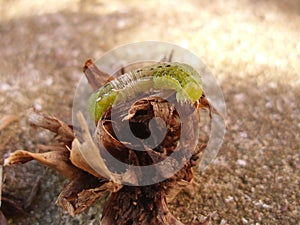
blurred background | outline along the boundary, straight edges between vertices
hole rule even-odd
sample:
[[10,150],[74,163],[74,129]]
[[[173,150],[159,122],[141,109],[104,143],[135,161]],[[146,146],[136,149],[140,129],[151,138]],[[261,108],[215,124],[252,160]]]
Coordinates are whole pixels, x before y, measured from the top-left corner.
[[[206,171],[198,171],[192,191],[183,193],[170,206],[176,216],[185,222],[202,219],[208,215],[212,215],[212,224],[297,224],[300,220],[300,196],[299,192],[300,178],[300,31],[300,0],[242,0],[162,1],[114,0],[110,1],[98,0],[77,1],[65,0],[56,1],[24,0],[0,0],[0,118],[10,115],[16,116],[19,120],[0,131],[0,150],[3,157],[17,149],[25,149],[35,151],[37,143],[49,143],[53,135],[47,132],[27,126],[26,112],[31,106],[70,122],[73,96],[76,86],[82,75],[82,66],[88,58],[97,59],[107,51],[120,45],[138,41],[153,40],[170,42],[188,49],[200,57],[214,75],[223,91],[227,106],[227,132],[220,154],[213,164]],[[5,167],[3,190],[16,198],[26,199],[37,177],[41,177],[40,190],[32,205],[26,209],[27,215],[16,218],[8,218],[10,224],[99,224],[102,204],[100,202],[83,214],[72,218],[55,205],[56,198],[67,181],[52,170],[48,170],[33,161],[23,166]]]

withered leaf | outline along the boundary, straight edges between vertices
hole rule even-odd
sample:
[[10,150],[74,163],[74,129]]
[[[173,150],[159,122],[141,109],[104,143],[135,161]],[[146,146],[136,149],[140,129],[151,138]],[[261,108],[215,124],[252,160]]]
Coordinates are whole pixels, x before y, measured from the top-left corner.
[[22,150],[18,150],[10,154],[9,158],[5,159],[4,164],[6,166],[10,165],[15,164],[25,163],[32,160],[36,160],[43,164],[56,170],[65,176],[70,179],[73,179],[78,176],[78,174],[81,170],[77,168],[73,165],[70,163],[69,156],[69,152],[55,151],[40,153],[33,153],[28,151]]
[[83,211],[89,207],[99,198],[106,195],[109,192],[114,192],[118,191],[121,187],[121,185],[111,182],[105,181],[107,180],[96,179],[92,176],[87,173],[81,173],[77,178],[72,180],[62,191],[59,196],[56,203],[66,210],[69,214],[73,216]]

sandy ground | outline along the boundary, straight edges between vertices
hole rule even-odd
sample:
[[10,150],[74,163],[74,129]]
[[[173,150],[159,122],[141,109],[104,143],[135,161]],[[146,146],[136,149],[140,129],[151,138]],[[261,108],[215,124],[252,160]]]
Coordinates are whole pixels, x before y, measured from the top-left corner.
[[[187,48],[199,56],[207,65],[216,78],[223,91],[227,106],[227,132],[218,158],[207,170],[199,172],[196,178],[197,185],[192,194],[181,193],[171,207],[177,217],[186,222],[200,219],[212,213],[212,224],[299,224],[300,218],[300,76],[300,2],[296,0],[274,1],[229,0],[197,1],[143,1],[132,0],[120,1],[112,0],[109,4],[104,1],[72,1],[62,0],[54,4],[54,1],[2,0],[0,4],[0,107],[0,118],[6,115],[16,115],[20,120],[0,132],[0,149],[4,156],[17,149],[25,149],[36,151],[36,143],[49,143],[52,135],[48,132],[29,127],[26,120],[26,111],[32,106],[70,122],[73,95],[78,81],[82,75],[81,68],[87,58],[97,59],[108,50],[121,44],[145,40],[167,41]],[[22,166],[15,166],[5,169],[4,188],[20,198],[25,199],[37,178],[41,177],[42,185],[37,197],[28,211],[28,215],[19,219],[10,219],[9,224],[98,224],[101,216],[101,201],[83,214],[72,218],[55,205],[55,200],[66,180],[53,171],[32,162]]]

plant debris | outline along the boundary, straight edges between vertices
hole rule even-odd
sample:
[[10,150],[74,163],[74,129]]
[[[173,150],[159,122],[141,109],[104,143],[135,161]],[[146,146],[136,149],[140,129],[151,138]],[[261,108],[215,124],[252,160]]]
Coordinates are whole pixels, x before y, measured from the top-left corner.
[[[104,207],[101,224],[107,225],[116,224],[122,225],[131,224],[178,224],[182,224],[169,211],[167,202],[174,198],[178,192],[193,181],[193,167],[197,165],[201,152],[207,145],[201,144],[196,148],[183,148],[178,151],[184,156],[186,151],[193,151],[189,160],[182,158],[178,161],[171,161],[163,166],[155,167],[154,173],[165,178],[162,182],[146,186],[135,186],[143,177],[139,174],[127,169],[120,173],[113,167],[107,167],[105,153],[101,149],[102,143],[109,153],[119,160],[129,165],[143,166],[154,164],[167,158],[176,148],[181,129],[180,121],[176,109],[163,99],[155,96],[141,99],[132,104],[126,118],[131,125],[132,131],[140,134],[142,139],[146,137],[150,119],[157,117],[165,118],[167,130],[166,136],[158,148],[149,149],[145,152],[136,151],[127,146],[116,138],[112,126],[111,109],[107,110],[98,123],[95,138],[91,136],[85,120],[81,112],[77,115],[80,125],[81,137],[75,136],[73,127],[54,117],[46,115],[34,109],[29,114],[29,122],[36,126],[41,127],[56,133],[56,143],[50,146],[44,145],[39,146],[39,152],[35,153],[23,150],[18,150],[12,153],[4,162],[5,166],[13,164],[24,163],[35,160],[58,171],[70,180],[69,184],[64,187],[57,199],[57,204],[66,210],[69,214],[73,216],[87,209],[99,198],[109,195],[108,199]],[[84,68],[89,81],[95,90],[101,82],[99,78],[101,71],[89,60]],[[168,172],[170,167],[177,167],[183,162],[183,167],[173,175]],[[205,97],[201,97],[206,101],[199,106],[210,110],[210,106]],[[210,216],[203,223],[195,222],[189,224],[208,224]],[[118,129],[122,130],[122,124],[118,124]],[[82,155],[83,151],[88,157]],[[121,185],[126,183],[130,185]]]

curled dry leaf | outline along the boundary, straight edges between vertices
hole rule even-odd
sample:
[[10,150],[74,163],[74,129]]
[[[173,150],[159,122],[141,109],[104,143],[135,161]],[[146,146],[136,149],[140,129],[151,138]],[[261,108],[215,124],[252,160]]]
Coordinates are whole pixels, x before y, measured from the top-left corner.
[[65,209],[72,215],[82,212],[101,196],[105,195],[109,191],[115,191],[119,189],[119,184],[112,185],[108,180],[101,179],[101,176],[92,170],[80,153],[79,148],[86,147],[91,147],[85,143],[81,144],[75,138],[72,128],[57,118],[49,116],[35,110],[31,110],[29,113],[29,120],[33,125],[45,128],[57,134],[56,138],[57,144],[50,146],[42,146],[42,152],[33,153],[23,150],[18,150],[14,152],[4,161],[4,165],[7,166],[13,164],[25,163],[32,160],[36,160],[43,164],[56,170],[71,180],[71,181],[60,194],[58,198],[57,203]]
[[[199,159],[199,155],[206,145],[200,145],[196,148],[180,148],[182,155],[191,155],[190,159],[183,157],[178,160],[170,160],[166,163],[155,167],[155,174],[165,179],[161,182],[146,186],[136,186],[143,178],[138,170],[132,170],[131,166],[138,166],[153,165],[164,160],[176,150],[181,132],[189,133],[188,129],[182,131],[178,113],[172,104],[159,97],[155,96],[141,99],[132,104],[129,110],[123,118],[124,125],[129,121],[133,133],[141,139],[145,139],[150,133],[166,129],[166,134],[159,146],[153,149],[148,147],[142,141],[138,143],[132,143],[120,140],[116,137],[112,126],[111,109],[107,110],[97,124],[96,132],[92,138],[82,113],[77,115],[81,128],[81,135],[80,140],[75,137],[72,127],[58,119],[33,110],[29,114],[29,121],[36,126],[45,128],[57,134],[55,139],[57,143],[51,146],[40,146],[40,152],[35,153],[19,150],[11,154],[5,161],[5,165],[24,163],[34,159],[45,165],[55,169],[70,179],[70,183],[62,190],[56,202],[73,216],[85,210],[99,198],[111,193],[104,207],[101,225],[108,225],[114,224],[123,225],[159,224],[182,225],[180,221],[175,218],[168,209],[167,202],[175,198],[178,192],[192,182],[194,174],[193,169]],[[84,67],[84,71],[93,89],[97,89],[106,82],[102,78],[107,77],[109,82],[112,77],[98,69],[90,59]],[[109,154],[130,166],[119,172],[109,161],[105,154]],[[207,100],[203,94],[197,106],[201,108],[211,109]],[[160,127],[159,123],[150,124],[151,119],[159,117],[166,122],[166,128]],[[180,170],[173,174],[171,169],[183,164]],[[137,144],[147,151],[138,151],[134,150]],[[117,124],[117,129],[123,130],[123,122]],[[203,223],[207,224],[211,218],[207,218]],[[183,142],[183,146],[188,146],[188,142]],[[121,185],[125,183],[130,185]],[[193,224],[202,224],[198,222]]]

